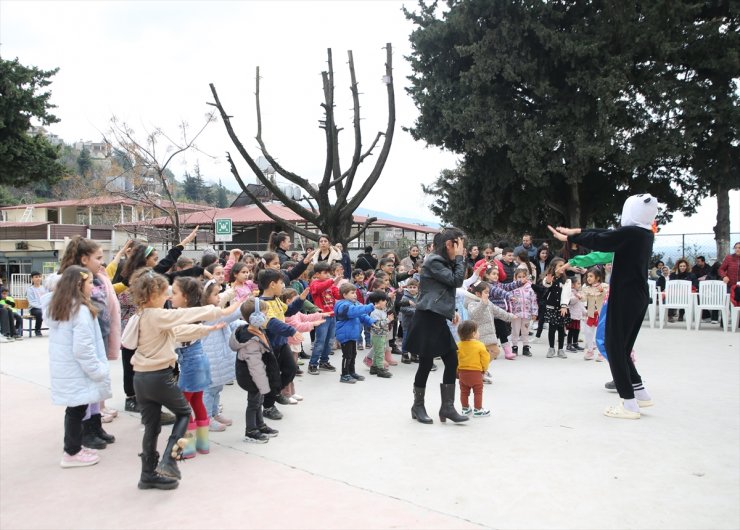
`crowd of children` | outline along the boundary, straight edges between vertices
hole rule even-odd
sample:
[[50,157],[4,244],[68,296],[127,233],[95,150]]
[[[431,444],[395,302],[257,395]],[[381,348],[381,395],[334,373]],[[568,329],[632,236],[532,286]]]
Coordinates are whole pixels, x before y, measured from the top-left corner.
[[[95,451],[116,440],[99,425],[117,414],[103,402],[112,394],[106,361],[123,352],[126,409],[140,413],[144,427],[139,488],[175,489],[181,476],[176,460],[209,453],[209,432],[223,431],[235,423],[222,410],[220,397],[225,385],[235,382],[246,391],[245,441],[264,444],[279,433],[264,421],[283,418],[277,405],[294,405],[305,399],[296,390],[295,377],[337,373],[329,358],[341,348],[340,384],[354,384],[365,380],[357,365],[363,362],[377,379],[391,379],[396,354],[404,364],[427,362],[433,371],[437,366],[407,347],[406,336],[417,309],[422,259],[418,253],[404,266],[392,251],[379,259],[377,270],[349,269],[341,263],[342,252],[331,246],[288,260],[289,237],[283,233],[273,235],[275,250],[258,256],[234,250],[219,257],[209,248],[197,264],[180,255],[193,233],[161,260],[148,245],[130,241],[105,268],[100,246],[83,238],[73,238],[61,263],[66,264],[46,291],[34,276],[32,308],[44,309],[54,347],[50,349],[54,403],[66,405],[63,467],[90,466],[100,459]],[[467,278],[455,296],[456,324],[450,330],[457,343],[457,369],[463,414],[486,418],[491,412],[483,406],[483,385],[493,383],[490,366],[503,350],[505,360],[514,360],[520,355],[532,357],[530,322],[547,322],[549,347],[546,357],[566,357],[565,351],[580,351],[579,330],[584,329],[585,359],[601,359],[594,346],[594,331],[607,290],[600,268],[588,269],[582,289],[573,275],[575,268],[555,258],[543,267],[529,261],[526,254],[486,245],[480,260],[468,257]],[[174,424],[163,454],[157,453],[157,440],[163,423]],[[63,382],[76,358],[72,383]],[[169,420],[163,415],[162,406],[174,414]],[[474,395],[472,408],[468,400],[471,389]]]

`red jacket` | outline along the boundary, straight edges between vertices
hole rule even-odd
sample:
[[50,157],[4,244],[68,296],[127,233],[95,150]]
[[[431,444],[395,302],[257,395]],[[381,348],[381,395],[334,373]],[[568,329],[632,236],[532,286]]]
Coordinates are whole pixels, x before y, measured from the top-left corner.
[[335,284],[333,279],[329,279],[325,280],[312,280],[309,285],[310,292],[313,302],[322,312],[333,313],[335,301],[340,298],[339,290]]
[[729,278],[728,291],[735,286],[739,279],[740,263],[740,256],[734,253],[734,252],[725,257],[719,269],[719,279],[723,279],[725,276]]

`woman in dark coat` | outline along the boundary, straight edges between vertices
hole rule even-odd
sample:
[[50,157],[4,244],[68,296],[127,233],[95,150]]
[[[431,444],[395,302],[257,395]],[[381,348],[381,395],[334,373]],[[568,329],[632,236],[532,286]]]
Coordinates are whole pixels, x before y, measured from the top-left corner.
[[414,383],[414,403],[411,409],[412,418],[422,423],[432,423],[432,419],[427,414],[424,403],[426,383],[433,364],[434,356],[441,356],[445,366],[442,383],[440,387],[442,404],[439,413],[440,421],[444,422],[448,418],[455,422],[467,421],[469,417],[458,414],[454,407],[455,388],[457,365],[457,346],[448,326],[447,321],[457,324],[459,319],[455,307],[456,289],[462,286],[466,269],[463,231],[455,228],[448,228],[434,236],[434,252],[428,255],[421,268],[419,292],[416,304],[416,310],[408,330],[406,349],[419,355],[420,359]]

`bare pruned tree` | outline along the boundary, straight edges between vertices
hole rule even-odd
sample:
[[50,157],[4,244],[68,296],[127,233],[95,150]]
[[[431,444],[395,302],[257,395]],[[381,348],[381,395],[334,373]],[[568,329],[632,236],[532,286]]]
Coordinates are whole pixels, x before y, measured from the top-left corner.
[[215,120],[215,110],[206,116],[203,125],[191,136],[189,125],[183,121],[179,126],[179,138],[173,139],[159,127],[151,131],[146,130],[143,138],[138,137],[133,129],[126,123],[114,117],[111,118],[109,130],[105,136],[105,141],[111,145],[121,169],[120,173],[108,177],[106,187],[111,193],[129,198],[155,210],[169,218],[172,226],[174,241],[180,241],[180,218],[173,192],[174,176],[169,167],[175,158],[185,152],[192,149],[200,151],[195,142],[209,124]]
[[[368,218],[356,233],[352,234],[353,214],[379,179],[390,150],[395,127],[395,102],[392,72],[392,47],[389,42],[386,46],[386,59],[384,81],[387,88],[388,119],[385,131],[378,132],[368,149],[363,152],[358,84],[356,78],[352,51],[348,51],[348,60],[351,83],[350,87],[353,103],[354,150],[349,167],[343,172],[339,157],[339,129],[335,120],[333,52],[328,48],[328,70],[322,72],[325,118],[321,123],[326,139],[326,159],[324,172],[317,186],[312,185],[308,179],[286,169],[271,155],[262,137],[262,123],[260,103],[260,85],[259,66],[256,70],[256,83],[257,141],[262,154],[280,176],[303,190],[308,206],[303,205],[284,191],[264,174],[239,139],[231,123],[231,117],[226,111],[219,98],[214,83],[209,84],[216,103],[209,103],[218,109],[229,136],[237,150],[259,181],[276,197],[291,210],[329,236],[331,241],[345,244],[361,235],[376,218]],[[231,167],[231,171],[244,193],[270,218],[311,240],[318,240],[318,234],[283,219],[271,212],[247,186],[240,174],[229,151],[227,157]],[[357,172],[360,164],[373,153],[381,138],[383,142],[374,166],[355,193],[351,195],[353,186],[360,181]],[[335,200],[331,201],[330,192],[334,192]]]

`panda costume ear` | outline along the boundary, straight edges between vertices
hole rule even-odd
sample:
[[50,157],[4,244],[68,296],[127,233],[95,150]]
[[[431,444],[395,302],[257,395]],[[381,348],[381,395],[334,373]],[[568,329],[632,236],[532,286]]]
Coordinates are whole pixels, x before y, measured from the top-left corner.
[[640,194],[628,197],[624,204],[622,213],[621,222],[621,226],[637,226],[651,231],[653,222],[658,212],[658,203],[657,199],[649,194]]

